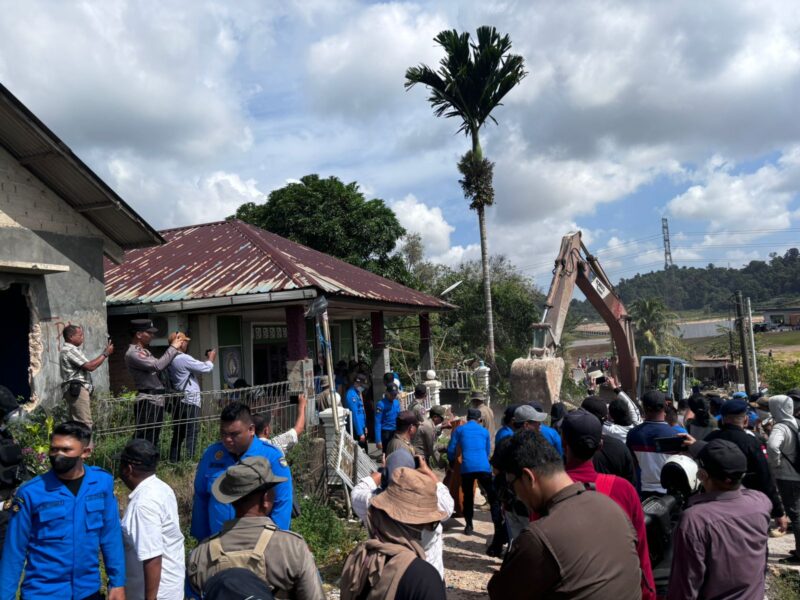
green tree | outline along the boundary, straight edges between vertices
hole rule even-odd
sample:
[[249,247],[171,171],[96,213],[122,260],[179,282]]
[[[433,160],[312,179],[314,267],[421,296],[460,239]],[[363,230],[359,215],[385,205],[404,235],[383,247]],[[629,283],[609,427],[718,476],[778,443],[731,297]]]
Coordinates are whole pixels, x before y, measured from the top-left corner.
[[430,88],[429,100],[437,117],[457,117],[461,122],[458,131],[471,137],[472,147],[462,158],[458,166],[463,177],[460,181],[466,197],[471,200],[470,207],[478,213],[481,245],[483,291],[485,310],[486,351],[489,362],[495,364],[494,323],[488,248],[485,223],[485,207],[494,203],[494,192],[492,183],[493,163],[484,158],[478,133],[487,120],[497,121],[491,114],[508,92],[516,86],[526,75],[523,58],[510,53],[511,43],[508,35],[501,36],[494,27],[483,26],[477,29],[477,44],[471,42],[470,34],[449,30],[440,32],[433,40],[446,51],[437,72],[424,64],[406,70],[406,90],[420,83]]
[[657,298],[635,300],[630,306],[630,312],[635,329],[635,339],[637,347],[637,352],[640,356],[647,355],[661,355],[675,352],[677,337],[676,315],[668,311],[663,301]]
[[394,252],[397,243],[406,233],[392,210],[379,198],[367,200],[356,182],[346,184],[333,176],[323,179],[314,173],[301,178],[300,183],[291,183],[270,193],[267,202],[263,204],[248,202],[238,208],[234,217],[388,278],[407,284],[414,283],[402,257]]

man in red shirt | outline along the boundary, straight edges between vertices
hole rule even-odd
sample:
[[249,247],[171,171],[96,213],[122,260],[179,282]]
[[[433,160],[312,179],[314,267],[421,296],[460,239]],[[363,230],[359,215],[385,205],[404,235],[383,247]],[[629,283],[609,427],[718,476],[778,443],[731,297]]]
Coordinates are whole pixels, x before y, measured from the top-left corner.
[[644,516],[641,504],[636,490],[630,482],[618,476],[606,474],[598,474],[594,467],[592,458],[602,445],[602,423],[596,416],[583,409],[579,409],[566,414],[562,424],[562,441],[565,457],[567,474],[576,482],[593,483],[597,491],[611,498],[622,508],[635,529],[637,538],[637,552],[642,570],[641,591],[643,600],[656,600],[655,586],[649,554]]

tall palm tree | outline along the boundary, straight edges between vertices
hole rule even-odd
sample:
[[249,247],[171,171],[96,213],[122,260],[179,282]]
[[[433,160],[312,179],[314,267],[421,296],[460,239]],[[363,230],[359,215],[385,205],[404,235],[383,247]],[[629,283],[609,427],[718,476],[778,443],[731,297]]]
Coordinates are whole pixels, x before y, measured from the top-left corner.
[[495,361],[494,332],[487,240],[485,222],[485,207],[494,203],[494,192],[492,184],[493,164],[484,158],[478,132],[488,120],[498,123],[491,114],[508,92],[526,76],[523,58],[518,55],[510,54],[511,42],[508,35],[501,36],[494,27],[484,26],[477,29],[477,43],[472,43],[469,33],[459,33],[455,30],[442,31],[433,40],[445,50],[445,57],[441,60],[438,72],[423,64],[406,70],[405,89],[409,89],[418,83],[427,86],[430,91],[429,100],[437,117],[456,117],[462,121],[457,131],[471,137],[472,149],[464,155],[458,165],[463,178],[460,182],[467,198],[471,200],[470,208],[477,212],[480,232],[483,281],[487,326],[487,358],[492,365]]
[[659,355],[669,351],[674,347],[677,328],[676,322],[677,316],[669,311],[662,300],[658,298],[639,299],[630,304],[630,312],[635,329],[636,342],[640,355]]

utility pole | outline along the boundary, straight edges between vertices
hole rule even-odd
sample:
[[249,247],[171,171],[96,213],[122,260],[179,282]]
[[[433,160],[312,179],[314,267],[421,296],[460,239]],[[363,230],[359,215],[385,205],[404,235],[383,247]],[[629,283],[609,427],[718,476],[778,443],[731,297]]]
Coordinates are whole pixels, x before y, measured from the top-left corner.
[[669,231],[668,220],[665,216],[662,219],[662,230],[664,249],[664,256],[665,260],[664,271],[668,270],[673,264],[671,252],[670,240]]
[[747,345],[747,339],[745,330],[746,324],[743,307],[744,303],[741,291],[735,291],[735,302],[736,322],[739,333],[742,368],[744,374],[745,386],[745,390],[748,395],[753,393],[753,387],[750,368],[750,355]]
[[758,373],[757,358],[755,346],[754,333],[752,320],[751,301],[750,297],[747,297],[746,301],[747,317],[748,333],[750,340],[750,347],[752,354],[752,366],[754,378],[754,387],[755,389],[753,393],[758,393],[760,390]]

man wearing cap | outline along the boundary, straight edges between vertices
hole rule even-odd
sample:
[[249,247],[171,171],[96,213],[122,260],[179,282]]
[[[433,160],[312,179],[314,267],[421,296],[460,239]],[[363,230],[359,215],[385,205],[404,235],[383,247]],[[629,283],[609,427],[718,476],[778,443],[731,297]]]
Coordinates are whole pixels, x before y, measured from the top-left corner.
[[439,451],[436,445],[436,441],[440,432],[440,428],[446,417],[446,411],[444,407],[438,405],[430,407],[429,416],[421,423],[413,440],[414,452],[423,456],[429,465],[438,466],[440,459]]
[[567,475],[574,481],[594,485],[596,490],[614,500],[627,515],[636,532],[636,546],[642,573],[641,586],[642,600],[656,600],[655,586],[649,553],[644,513],[636,489],[629,481],[614,475],[597,473],[592,462],[593,457],[604,444],[601,421],[593,414],[583,409],[578,409],[566,414],[563,421],[562,434]]
[[489,457],[491,453],[491,445],[489,432],[480,424],[481,412],[478,408],[469,408],[467,412],[467,422],[453,430],[448,447],[448,457],[451,464],[455,463],[459,450],[462,454],[461,477],[461,487],[463,494],[463,501],[462,510],[465,521],[464,533],[470,536],[473,532],[474,496],[474,488],[477,481],[490,505],[496,536],[498,535],[502,526],[502,517],[499,503],[494,492],[491,467],[489,461]]
[[275,501],[275,486],[289,482],[286,478],[275,475],[268,460],[260,456],[250,456],[231,466],[213,483],[212,494],[218,503],[234,506],[235,518],[225,522],[220,532],[205,540],[192,551],[188,565],[189,582],[196,592],[202,591],[210,578],[227,569],[240,567],[248,569],[268,583],[274,595],[307,600],[324,600],[325,596],[313,556],[300,534],[280,530],[270,518]]
[[[319,413],[333,407],[334,400],[339,405],[341,405],[341,400],[339,392],[331,389],[330,382],[328,376],[324,375],[320,377],[320,392],[316,397],[316,408]],[[337,381],[340,379],[337,375]],[[337,383],[337,390],[339,386]]]
[[393,382],[386,384],[386,390],[384,394],[377,403],[375,409],[375,436],[376,444],[379,450],[385,451],[395,433],[397,420],[401,410],[399,399],[398,401],[399,390],[398,386]]
[[490,407],[486,405],[486,397],[484,392],[480,391],[472,391],[470,399],[471,407],[479,410],[481,414],[481,425],[489,431],[491,440],[493,443],[493,438],[496,429],[494,415]]
[[408,452],[413,458],[415,451],[412,442],[417,432],[419,425],[416,413],[407,410],[399,413],[396,419],[395,430],[392,437],[385,447],[385,452],[387,456],[398,450],[402,450]]
[[169,457],[171,462],[178,462],[181,458],[181,445],[186,441],[186,458],[195,459],[197,441],[198,421],[201,411],[201,392],[198,376],[212,371],[217,353],[214,349],[207,351],[204,361],[197,360],[187,353],[190,338],[182,332],[171,332],[168,338],[169,343],[173,344],[176,340],[180,340],[179,352],[169,365],[167,369],[173,390],[184,393],[182,397],[173,404],[173,432]]
[[556,431],[543,423],[549,417],[541,408],[540,403],[530,403],[519,407],[515,410],[514,415],[513,422],[515,429],[519,430],[523,429],[537,431],[563,456],[563,451],[560,437]]
[[136,319],[131,321],[131,342],[126,352],[124,359],[137,392],[134,408],[136,427],[135,437],[146,439],[158,446],[164,418],[164,395],[166,391],[163,383],[159,376],[178,354],[182,341],[176,338],[159,359],[155,358],[149,350],[149,345],[158,330],[149,319]]
[[[447,487],[439,481],[424,459],[420,460],[419,467],[415,466],[415,459],[406,452],[400,451],[387,455],[383,474],[375,472],[361,479],[352,490],[351,497],[353,511],[369,529],[368,514],[368,509],[372,501],[392,484],[392,478],[395,471],[400,468],[416,469],[430,478],[436,485],[437,502],[439,510],[445,515],[442,520],[449,518],[452,514],[454,509],[454,501]],[[426,528],[421,531],[420,541],[425,551],[427,561],[436,568],[443,580],[445,574],[443,562],[443,529],[440,522],[433,530]]]
[[374,497],[367,511],[367,521],[371,539],[360,543],[350,554],[345,561],[340,584],[342,600],[446,600],[444,583],[438,571],[426,561],[426,555],[421,543],[421,532],[435,529],[448,515],[439,508],[435,483],[430,475],[408,467],[401,467],[393,471],[390,483],[385,491]]
[[759,491],[742,488],[742,479],[747,470],[747,459],[737,445],[727,440],[717,439],[709,442],[697,442],[689,448],[699,464],[698,477],[705,492],[690,497],[688,508],[683,511],[673,536],[673,556],[667,597],[671,600],[692,600],[702,598],[734,598],[746,600],[762,600],[764,596],[771,503],[767,497]]
[[488,584],[488,592],[490,600],[508,600],[542,598],[569,598],[573,600],[637,600],[641,598],[640,567],[636,549],[635,531],[622,509],[611,499],[590,489],[583,483],[575,483],[565,471],[563,459],[537,431],[521,431],[504,441],[494,459],[496,465],[505,475],[508,486],[530,511],[542,515],[516,537],[499,571],[493,575]]
[[722,407],[721,412],[723,421],[719,429],[712,432],[704,439],[709,442],[719,438],[733,443],[740,449],[747,459],[747,471],[741,483],[744,487],[762,492],[769,498],[772,504],[772,516],[776,521],[779,530],[785,532],[788,526],[788,520],[773,476],[770,470],[766,455],[766,449],[755,436],[748,433],[745,429],[748,417],[749,403],[739,397],[726,402]]
[[428,389],[426,385],[422,384],[417,384],[414,389],[413,396],[407,410],[414,411],[417,415],[419,421],[422,422],[425,420],[425,416],[426,410],[424,402],[428,395]]
[[362,373],[358,373],[355,377],[353,385],[348,390],[345,397],[345,407],[351,412],[352,428],[351,433],[359,445],[367,452],[368,447],[368,440],[367,442],[368,429],[366,425],[366,415],[363,398],[363,393],[367,387],[367,379],[366,375]]
[[660,479],[661,470],[671,454],[657,452],[655,445],[656,438],[666,438],[675,437],[676,433],[666,421],[665,409],[666,401],[664,394],[657,390],[650,390],[644,394],[642,398],[645,420],[630,431],[627,437],[626,444],[634,457],[637,469],[637,489],[642,499],[655,495],[663,495],[667,491],[661,486]]
[[220,433],[221,441],[213,444],[206,449],[197,468],[195,477],[191,527],[190,532],[197,539],[203,539],[218,532],[222,529],[224,522],[234,517],[234,511],[230,505],[219,502],[212,493],[213,484],[232,465],[248,457],[260,456],[269,460],[272,473],[287,480],[277,485],[274,491],[275,497],[271,517],[274,522],[279,528],[286,530],[290,529],[293,501],[293,492],[290,469],[282,451],[270,442],[259,440],[255,435],[255,426],[248,406],[238,402],[232,402],[223,409],[220,418]]
[[[581,408],[592,414],[601,421],[603,428],[602,444],[599,450],[594,454],[593,459],[594,468],[600,473],[615,475],[629,481],[632,485],[636,486],[636,469],[633,456],[627,445],[612,433],[607,426],[609,413],[613,407],[617,407],[621,401],[616,399],[606,406],[605,401],[596,396],[588,396],[582,401]],[[627,408],[624,408],[625,419],[629,418]],[[627,430],[623,439],[627,440]],[[632,424],[628,430],[634,428]]]
[[143,439],[133,439],[127,443],[120,456],[118,477],[131,492],[122,520],[122,529],[126,562],[126,600],[147,600],[155,598],[159,600],[182,600],[184,596],[185,562],[184,537],[181,531],[176,498],[171,487],[158,478],[155,473],[159,458],[158,449],[150,442]]
[[114,345],[109,342],[101,354],[92,360],[87,359],[81,350],[84,340],[84,333],[83,328],[77,325],[69,324],[63,330],[64,343],[60,351],[59,360],[63,391],[63,398],[67,404],[69,420],[82,422],[90,428],[93,426],[90,397],[93,390],[92,378],[91,373],[101,366],[114,351]]

